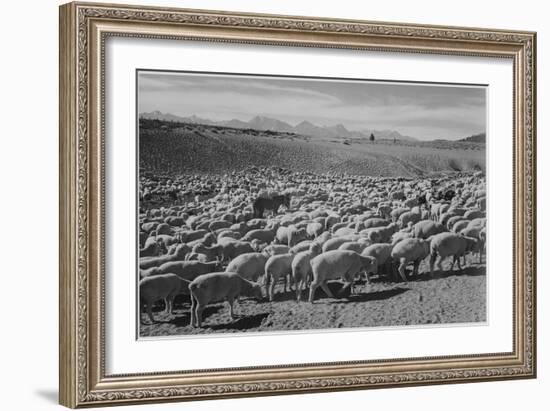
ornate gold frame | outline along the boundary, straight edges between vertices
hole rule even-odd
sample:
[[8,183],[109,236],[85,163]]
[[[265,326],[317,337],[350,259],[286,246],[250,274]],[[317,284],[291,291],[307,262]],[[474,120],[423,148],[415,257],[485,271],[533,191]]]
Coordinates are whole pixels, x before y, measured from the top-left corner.
[[[247,396],[479,381],[536,377],[536,311],[535,307],[536,233],[535,48],[536,34],[525,32],[283,16],[83,3],[70,3],[60,7],[60,366],[60,403],[69,407],[95,406],[175,400],[193,400]],[[104,211],[103,180],[103,59],[104,41],[109,36],[123,36],[251,43],[266,45],[288,45],[499,57],[512,59],[514,64],[514,262],[514,351],[507,353],[492,353],[483,355],[316,364],[192,372],[111,376],[104,373],[103,261]]]

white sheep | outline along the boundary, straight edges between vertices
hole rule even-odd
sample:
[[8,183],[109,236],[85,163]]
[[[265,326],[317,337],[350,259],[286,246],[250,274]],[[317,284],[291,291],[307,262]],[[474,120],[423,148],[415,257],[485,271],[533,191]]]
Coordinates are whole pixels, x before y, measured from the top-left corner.
[[188,286],[190,282],[181,278],[178,275],[171,273],[145,277],[139,283],[139,298],[146,306],[146,311],[152,324],[155,322],[152,313],[152,309],[153,303],[160,299],[164,299],[165,303],[165,312],[172,315],[173,309],[173,301],[176,296],[180,294],[189,294]]
[[229,263],[226,269],[227,272],[235,272],[242,276],[243,278],[255,281],[264,274],[264,268],[268,258],[267,256],[261,253],[246,253],[238,256]]
[[423,220],[418,222],[414,226],[414,237],[416,238],[425,239],[433,235],[443,232],[447,231],[444,225],[438,222],[430,220]]
[[[377,262],[378,272],[380,272],[380,267],[388,263],[390,259],[391,253],[394,245],[383,243],[376,243],[370,245],[364,249],[361,253],[362,256],[368,256],[376,258]],[[369,273],[366,273],[368,277]]]
[[215,261],[213,262],[189,261],[174,261],[165,263],[158,267],[154,267],[141,272],[142,278],[150,276],[154,276],[162,274],[171,273],[178,275],[181,278],[191,281],[199,275],[219,270],[222,268],[220,263]]
[[205,307],[210,303],[222,301],[227,301],[229,305],[231,319],[235,319],[234,308],[234,301],[240,296],[247,296],[262,299],[261,285],[255,283],[241,277],[237,272],[216,272],[202,275],[194,279],[188,286],[191,298],[191,318],[190,325],[193,327],[202,327],[202,314]]
[[261,251],[268,256],[272,256],[282,254],[287,254],[291,252],[289,247],[285,245],[279,244],[272,244],[267,246]]
[[398,222],[400,227],[400,228],[404,228],[408,226],[411,222],[414,224],[420,221],[421,215],[419,212],[412,211],[408,211],[403,213],[399,216]]
[[406,238],[394,245],[391,254],[392,259],[400,263],[398,271],[403,281],[407,281],[405,270],[408,263],[413,262],[413,274],[418,275],[418,267],[421,261],[429,255],[430,251],[430,242],[425,240],[416,238]]
[[243,254],[248,253],[254,252],[254,248],[250,243],[242,241],[229,238],[222,238],[218,243],[221,247],[221,255],[222,261],[229,261]]
[[477,239],[453,233],[441,233],[432,237],[430,245],[431,258],[430,259],[430,271],[433,275],[433,269],[436,258],[439,256],[438,266],[439,270],[442,270],[442,261],[449,256],[453,256],[453,261],[449,270],[451,271],[454,267],[455,262],[457,262],[459,270],[461,270],[460,257],[469,252],[474,252],[478,250],[479,246]]
[[288,279],[292,272],[292,262],[295,256],[294,254],[279,254],[269,257],[265,265],[265,283],[266,293],[268,296],[270,301],[273,301],[275,285],[281,277],[284,279],[284,283],[283,292],[285,292],[289,283]]
[[377,260],[372,257],[365,257],[353,251],[343,250],[332,250],[321,254],[315,257],[311,260],[311,264],[313,276],[313,280],[310,286],[309,302],[313,302],[315,291],[319,286],[331,299],[333,296],[326,283],[331,279],[342,278],[346,284],[345,287],[351,287],[356,276],[362,271],[372,272],[377,273]]
[[270,244],[275,238],[275,236],[274,232],[270,229],[255,229],[248,232],[243,236],[241,240],[247,242],[245,241],[250,241],[256,239],[260,240],[262,242]]
[[314,238],[318,237],[324,230],[324,227],[322,223],[318,222],[310,222],[312,223],[308,223],[306,227],[306,231],[309,237]]
[[340,237],[332,238],[326,241],[322,246],[323,253],[324,252],[330,251],[332,250],[336,250],[343,244],[347,242],[354,241],[358,239],[358,236],[343,236],[345,237]]
[[296,298],[299,302],[301,298],[301,293],[312,276],[312,271],[310,262],[312,258],[318,255],[322,252],[321,246],[317,243],[312,243],[307,251],[302,251],[296,254],[291,264],[292,276],[296,291]]
[[153,257],[144,257],[140,258],[139,263],[140,269],[147,269],[152,267],[159,266],[165,263],[172,261],[180,261],[185,260],[187,254],[191,251],[189,247],[185,244],[178,244],[173,254],[166,254],[161,256]]

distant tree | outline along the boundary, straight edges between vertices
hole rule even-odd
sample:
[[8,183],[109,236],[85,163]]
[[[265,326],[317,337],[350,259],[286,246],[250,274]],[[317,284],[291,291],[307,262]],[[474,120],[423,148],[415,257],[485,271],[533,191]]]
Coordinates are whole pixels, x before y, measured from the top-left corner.
[[373,133],[371,133],[369,139],[371,142],[375,141],[375,137]]

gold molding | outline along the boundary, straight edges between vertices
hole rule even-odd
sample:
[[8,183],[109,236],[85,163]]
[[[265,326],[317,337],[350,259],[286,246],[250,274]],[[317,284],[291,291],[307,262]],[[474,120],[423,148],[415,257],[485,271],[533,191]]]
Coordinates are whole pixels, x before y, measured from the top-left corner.
[[[370,388],[534,377],[536,373],[536,311],[535,302],[536,220],[535,61],[536,34],[531,32],[326,19],[303,17],[83,3],[70,3],[60,7],[60,358],[60,402],[69,407],[212,398]],[[105,376],[104,367],[104,323],[103,310],[104,274],[104,182],[103,83],[104,39],[110,36],[123,36],[147,38],[196,39],[207,41],[392,51],[409,53],[467,55],[508,58],[514,61],[514,237],[515,241],[514,270],[514,351],[510,353],[491,353],[484,355],[297,365],[132,375]]]

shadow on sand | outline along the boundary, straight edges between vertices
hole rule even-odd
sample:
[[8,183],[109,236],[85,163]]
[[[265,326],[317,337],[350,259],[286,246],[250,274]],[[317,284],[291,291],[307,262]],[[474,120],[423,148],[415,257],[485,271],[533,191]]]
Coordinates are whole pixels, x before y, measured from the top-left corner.
[[486,266],[471,266],[465,267],[461,270],[456,269],[451,271],[446,270],[444,265],[444,271],[434,270],[433,277],[429,272],[425,272],[420,274],[416,276],[408,276],[410,281],[428,281],[436,279],[442,279],[454,276],[481,276],[486,274]]
[[369,292],[363,294],[355,295],[351,295],[344,300],[338,302],[340,303],[352,303],[372,301],[385,300],[401,294],[411,289],[403,287],[397,287],[395,288],[381,291]]
[[259,327],[264,319],[268,317],[270,313],[261,313],[253,315],[247,316],[243,316],[234,321],[229,323],[212,325],[207,327],[216,330],[245,330]]

